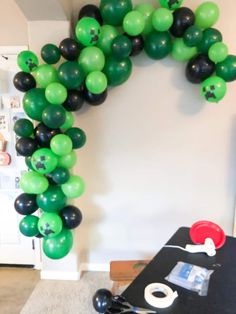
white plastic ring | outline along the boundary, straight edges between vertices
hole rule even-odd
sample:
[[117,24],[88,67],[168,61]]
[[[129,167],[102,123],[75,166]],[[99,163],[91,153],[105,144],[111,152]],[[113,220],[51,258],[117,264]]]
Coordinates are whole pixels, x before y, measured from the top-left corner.
[[[156,308],[166,308],[172,305],[174,301],[178,296],[178,295],[177,291],[173,292],[173,290],[169,287],[166,285],[159,283],[152,283],[146,287],[144,293],[144,297],[147,303],[152,306]],[[152,294],[155,292],[160,292],[166,295],[164,296],[166,297],[156,297]]]

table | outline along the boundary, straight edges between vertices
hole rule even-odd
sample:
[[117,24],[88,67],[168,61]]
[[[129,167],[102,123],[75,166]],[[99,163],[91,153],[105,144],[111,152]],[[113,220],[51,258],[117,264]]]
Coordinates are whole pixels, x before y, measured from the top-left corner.
[[[130,303],[136,306],[155,309],[158,314],[236,314],[236,239],[232,237],[227,237],[224,247],[217,251],[216,257],[209,257],[204,253],[192,254],[178,249],[170,248],[162,248],[161,250],[132,283],[122,294]],[[211,276],[208,293],[207,297],[201,297],[196,292],[192,292],[170,283],[164,279],[172,270],[179,260],[180,261],[215,270]],[[171,287],[173,291],[177,291],[179,296],[174,302],[172,306],[166,309],[156,309],[147,304],[144,298],[144,290],[147,285],[155,282],[163,283]],[[182,227],[176,232],[168,242],[167,245],[176,245],[184,247],[192,242],[189,235],[189,228]]]

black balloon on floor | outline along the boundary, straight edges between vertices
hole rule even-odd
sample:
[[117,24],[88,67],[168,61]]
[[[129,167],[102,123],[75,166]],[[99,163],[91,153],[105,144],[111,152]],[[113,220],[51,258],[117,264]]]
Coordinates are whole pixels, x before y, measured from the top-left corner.
[[61,210],[59,214],[62,219],[64,227],[68,229],[73,229],[79,226],[82,221],[82,215],[81,211],[77,207],[70,205],[68,205]]
[[130,56],[136,56],[142,52],[144,48],[144,40],[142,36],[143,35],[131,36],[127,35],[129,34],[124,34],[131,40],[132,46],[132,50]]
[[68,90],[68,93],[66,101],[63,104],[63,106],[66,110],[71,112],[80,110],[82,107],[84,103],[84,100],[82,92],[78,90]]
[[89,4],[82,7],[79,13],[78,20],[82,19],[84,17],[90,17],[96,19],[99,23],[101,26],[103,23],[103,21],[100,10],[99,9],[96,5],[90,4]]
[[14,76],[13,83],[16,89],[22,92],[26,92],[30,90],[31,89],[36,87],[36,82],[34,77],[29,73],[27,73],[22,71],[20,72],[19,72]]
[[59,49],[63,57],[68,60],[72,61],[77,60],[78,57],[80,52],[80,48],[78,42],[75,40],[71,38],[67,38],[63,40],[62,40],[59,46]]
[[36,195],[35,195],[23,193],[16,198],[14,203],[14,207],[17,212],[22,215],[30,215],[35,212],[38,208],[38,206],[36,202]]
[[25,157],[30,156],[37,150],[38,146],[36,140],[31,138],[25,137],[24,138],[20,138],[16,143],[15,148],[18,154]]
[[215,63],[211,61],[207,55],[200,54],[189,61],[186,67],[186,72],[185,70],[186,78],[192,83],[200,83],[202,82],[213,74],[215,70]]
[[91,105],[94,106],[100,105],[105,102],[106,99],[108,94],[107,89],[102,93],[100,94],[94,94],[89,91],[86,88],[83,92],[83,96],[86,102]]
[[195,16],[192,10],[186,7],[182,7],[174,11],[173,16],[174,17],[174,21],[171,28],[170,29],[171,34],[175,37],[183,37],[185,32],[187,29],[188,28],[194,24],[195,20]]
[[112,294],[109,290],[105,289],[101,289],[97,290],[93,297],[93,306],[96,311],[100,313],[104,313],[111,307],[112,303]]
[[54,136],[61,133],[60,129],[52,129],[48,127],[43,123],[39,123],[35,129],[34,131],[35,139],[40,146],[43,147],[50,147],[50,142],[53,137]]

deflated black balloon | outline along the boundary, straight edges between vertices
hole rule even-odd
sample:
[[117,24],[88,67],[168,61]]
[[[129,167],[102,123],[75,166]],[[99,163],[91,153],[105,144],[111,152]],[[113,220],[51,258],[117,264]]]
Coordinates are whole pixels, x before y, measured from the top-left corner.
[[71,38],[67,38],[63,40],[62,40],[59,46],[59,49],[63,57],[68,60],[72,61],[77,60],[78,57],[80,52],[80,48],[78,42]]
[[144,47],[144,40],[142,36],[143,35],[131,36],[127,34],[124,35],[126,36],[131,40],[132,46],[132,50],[130,56],[135,56],[139,54],[143,51]]
[[193,12],[193,11],[186,7],[182,7],[174,11],[173,15],[174,19],[174,21],[170,29],[171,34],[176,37],[183,37],[185,32],[187,29],[188,28],[194,24],[195,20],[195,16]]
[[99,23],[101,26],[103,23],[103,21],[100,10],[99,9],[96,5],[90,4],[89,4],[82,7],[79,13],[78,20],[82,19],[84,17],[90,17],[96,19]]
[[66,110],[71,112],[80,110],[82,107],[84,103],[84,100],[82,92],[78,90],[68,90],[68,93],[66,101],[63,104],[63,106]]
[[211,61],[207,55],[200,54],[189,61],[186,67],[186,71],[185,71],[187,79],[192,83],[200,83],[202,82],[213,74],[215,70],[215,63]]
[[48,127],[43,123],[39,123],[35,129],[34,131],[35,139],[40,146],[43,147],[50,147],[50,142],[52,138],[56,135],[61,133],[60,129],[52,129]]
[[59,214],[62,219],[64,227],[69,229],[73,229],[79,226],[82,221],[82,215],[81,211],[77,207],[70,205],[68,205],[61,210]]
[[93,306],[96,311],[100,313],[104,313],[111,307],[112,301],[112,294],[109,290],[105,289],[101,289],[97,290],[93,297]]
[[16,198],[14,203],[14,207],[17,212],[22,215],[30,215],[35,212],[38,208],[38,206],[36,202],[36,195],[23,193]]
[[25,157],[30,156],[37,150],[38,146],[36,140],[31,138],[25,137],[24,138],[20,138],[16,143],[15,148],[18,154]]
[[36,82],[34,77],[29,73],[28,73],[21,71],[16,74],[13,80],[13,83],[16,89],[22,92],[26,92],[30,90],[31,89],[36,87]]
[[83,96],[86,102],[91,105],[94,106],[101,105],[106,99],[108,94],[107,89],[102,93],[100,94],[94,94],[89,91],[86,89],[84,89],[83,94]]

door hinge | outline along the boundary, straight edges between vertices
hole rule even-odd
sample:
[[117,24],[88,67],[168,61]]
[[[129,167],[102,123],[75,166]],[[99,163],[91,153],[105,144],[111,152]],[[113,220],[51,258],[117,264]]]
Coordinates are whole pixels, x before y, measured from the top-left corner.
[[35,250],[35,242],[33,238],[32,241],[32,250]]

